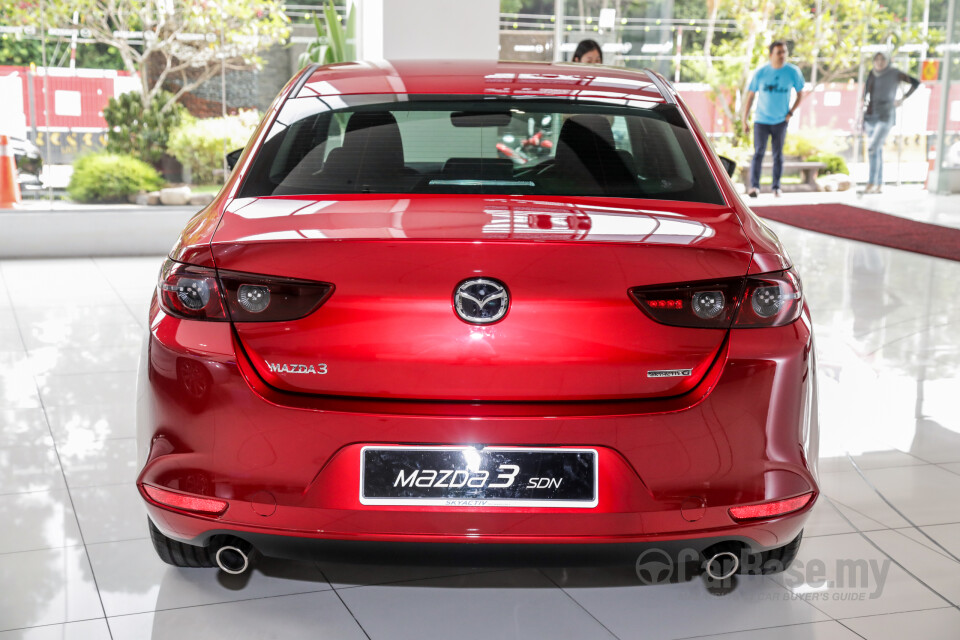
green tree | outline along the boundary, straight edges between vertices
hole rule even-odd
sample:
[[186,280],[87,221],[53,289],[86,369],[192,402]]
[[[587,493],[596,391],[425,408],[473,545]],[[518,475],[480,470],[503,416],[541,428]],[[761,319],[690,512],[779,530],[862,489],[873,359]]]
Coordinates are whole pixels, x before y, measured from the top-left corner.
[[108,134],[107,150],[115,153],[132,155],[154,165],[158,163],[167,149],[170,133],[180,123],[186,109],[181,105],[175,104],[164,111],[163,107],[171,100],[168,92],[161,91],[155,95],[147,108],[143,108],[140,96],[134,93],[125,93],[116,98],[111,98],[102,113],[108,125]]
[[99,43],[86,43],[82,45],[78,45],[77,52],[76,67],[81,68],[111,69],[120,70],[124,69],[124,63],[117,49],[110,45]]
[[25,66],[31,63],[37,63],[40,57],[40,41],[24,38],[15,34],[0,34],[0,64],[8,65]]
[[[27,37],[20,34],[6,34],[0,34],[0,65],[27,66],[31,64],[42,66],[43,56],[41,52],[42,43],[38,37]],[[110,69],[119,70],[124,68],[123,62],[115,48],[98,43],[79,43],[77,47],[76,64],[77,68]],[[59,48],[48,42],[48,65],[53,66],[65,64],[69,59],[69,39],[61,39]],[[54,51],[58,52],[57,60],[52,59]]]
[[[791,44],[790,60],[807,71],[808,79],[816,67],[816,85],[839,81],[856,75],[861,61],[861,47],[870,44],[921,42],[918,25],[908,28],[875,0],[822,0],[818,3],[811,0],[710,0],[708,18],[712,23],[726,19],[735,20],[739,27],[737,32],[716,38],[713,27],[709,24],[704,45],[704,77],[727,118],[735,125],[735,140],[742,134],[737,106],[746,90],[753,71],[766,60],[769,44],[776,40],[784,40]],[[927,40],[929,44],[935,43],[940,36],[932,31]]]
[[[868,44],[890,44],[895,47],[908,42],[922,42],[921,28],[917,23],[908,28],[902,20],[874,0],[821,0],[819,14],[814,2],[785,2],[781,25],[778,30],[779,39],[793,42],[791,56],[811,70],[816,66],[816,86],[856,76],[861,60],[861,47]],[[927,38],[932,43],[939,39],[939,31]]]
[[[228,70],[250,69],[263,63],[258,53],[277,43],[284,42],[289,34],[288,21],[281,0],[259,0],[255,3],[244,0],[20,0],[4,4],[0,10],[0,21],[39,28],[44,22],[47,28],[79,28],[97,42],[114,48],[128,70],[139,73],[142,85],[141,99],[145,110],[167,84],[177,86],[160,110],[168,110],[183,95],[220,73],[221,65]],[[82,18],[74,25],[74,14]]]

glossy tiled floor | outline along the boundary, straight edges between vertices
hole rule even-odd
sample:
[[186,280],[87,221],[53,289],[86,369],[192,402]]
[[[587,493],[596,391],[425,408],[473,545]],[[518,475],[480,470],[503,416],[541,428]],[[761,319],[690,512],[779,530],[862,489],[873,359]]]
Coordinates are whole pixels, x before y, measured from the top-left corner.
[[305,563],[263,561],[251,575],[232,579],[212,570],[176,570],[158,561],[146,536],[145,517],[132,483],[135,474],[133,430],[134,375],[148,297],[160,258],[21,261],[0,261],[0,640],[12,638],[413,638],[683,638],[816,639],[960,638],[960,418],[955,406],[960,387],[960,264],[873,247],[777,225],[777,230],[801,269],[817,327],[823,432],[821,470],[824,494],[807,527],[798,562],[790,572],[776,577],[743,577],[724,596],[711,593],[699,579],[654,586],[641,585],[630,564],[599,564],[581,556],[548,557],[536,562],[472,554],[458,557],[356,556]]

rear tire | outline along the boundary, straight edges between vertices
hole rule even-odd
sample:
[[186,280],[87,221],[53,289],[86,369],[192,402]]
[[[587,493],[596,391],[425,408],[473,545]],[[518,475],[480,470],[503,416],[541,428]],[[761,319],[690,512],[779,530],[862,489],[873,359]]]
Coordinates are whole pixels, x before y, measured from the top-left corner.
[[148,517],[148,524],[153,545],[158,555],[163,562],[178,567],[205,568],[217,566],[208,548],[183,543],[172,539],[161,533]]
[[797,537],[786,545],[763,552],[748,554],[744,554],[741,559],[741,564],[738,573],[749,575],[769,575],[783,572],[791,565],[798,553],[804,531],[801,530]]

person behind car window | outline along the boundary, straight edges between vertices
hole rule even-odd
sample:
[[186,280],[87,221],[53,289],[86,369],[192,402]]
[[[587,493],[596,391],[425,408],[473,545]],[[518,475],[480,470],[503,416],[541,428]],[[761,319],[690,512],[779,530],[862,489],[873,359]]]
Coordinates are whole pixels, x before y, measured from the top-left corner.
[[[877,193],[881,192],[883,161],[882,153],[885,140],[895,122],[896,117],[895,112],[902,102],[916,91],[920,84],[919,80],[902,72],[888,64],[888,58],[882,53],[877,53],[873,59],[873,68],[867,78],[864,93],[864,110],[862,116],[864,129],[868,142],[869,174],[868,184],[863,193]],[[901,83],[910,83],[910,89],[898,100],[897,96]]]
[[597,42],[591,39],[584,39],[578,45],[573,56],[572,61],[587,64],[603,64],[603,57],[601,47]]

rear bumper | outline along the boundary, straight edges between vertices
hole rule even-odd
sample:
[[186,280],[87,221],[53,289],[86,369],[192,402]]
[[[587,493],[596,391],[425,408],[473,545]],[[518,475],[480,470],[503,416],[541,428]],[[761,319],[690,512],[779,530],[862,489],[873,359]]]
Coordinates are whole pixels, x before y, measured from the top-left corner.
[[[650,543],[677,540],[697,549],[712,540],[741,540],[754,551],[780,546],[796,537],[814,501],[802,510],[775,519],[737,523],[727,513],[730,506],[818,492],[812,460],[816,460],[816,399],[812,337],[807,316],[787,328],[733,331],[720,356],[697,388],[681,397],[653,401],[565,404],[476,405],[321,399],[278,392],[264,385],[244,359],[227,324],[175,320],[154,309],[141,368],[138,408],[138,439],[142,468],[137,483],[226,500],[229,506],[221,516],[210,517],[173,510],[145,499],[151,519],[166,536],[200,545],[225,532],[247,538],[266,553],[320,540],[474,543]],[[474,444],[495,445],[592,447],[599,452],[599,504],[594,508],[496,508],[368,506],[359,501],[359,451],[364,444]]]
[[[329,530],[298,530],[286,528],[279,521],[267,526],[256,526],[227,519],[212,521],[148,504],[149,517],[166,536],[191,544],[205,546],[215,537],[225,535],[242,537],[267,556],[290,557],[307,557],[319,542],[340,541],[394,543],[540,545],[646,545],[701,550],[718,542],[738,541],[753,553],[785,545],[802,531],[809,508],[777,519],[708,529],[691,522],[683,529],[646,532],[638,531],[639,514],[626,514],[619,517],[594,517],[588,522],[580,522],[563,514],[498,514],[486,512],[470,514],[444,514],[439,516],[422,512],[398,519],[391,514],[377,514],[374,526],[364,530],[356,519],[346,518],[348,527],[334,527]],[[310,512],[303,517],[299,524],[336,517],[342,514]],[[405,527],[407,531],[383,532],[384,527]],[[231,510],[249,506],[232,504]],[[428,533],[426,529],[438,529],[439,533]],[[475,533],[463,533],[472,529]]]

